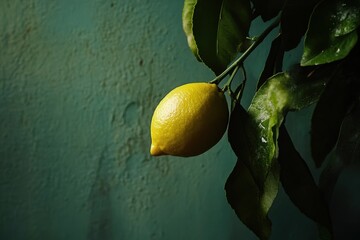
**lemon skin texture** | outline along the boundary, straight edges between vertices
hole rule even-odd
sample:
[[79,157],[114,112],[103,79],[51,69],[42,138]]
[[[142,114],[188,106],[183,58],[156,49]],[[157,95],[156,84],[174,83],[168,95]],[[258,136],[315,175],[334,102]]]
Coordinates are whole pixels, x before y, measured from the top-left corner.
[[229,114],[227,103],[223,92],[214,84],[202,82],[190,83],[177,87],[167,94],[159,103],[154,112],[151,123],[151,145],[150,152],[152,156],[169,155],[185,157],[195,156],[203,153],[215,145],[222,137],[226,130],[228,122]]

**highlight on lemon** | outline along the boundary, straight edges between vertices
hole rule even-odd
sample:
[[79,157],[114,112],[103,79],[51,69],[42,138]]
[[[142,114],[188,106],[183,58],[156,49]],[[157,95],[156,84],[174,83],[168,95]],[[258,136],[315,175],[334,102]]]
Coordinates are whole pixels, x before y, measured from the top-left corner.
[[223,136],[227,128],[229,113],[226,99],[223,92],[216,84],[201,82],[189,83],[178,87],[169,92],[159,103],[154,112],[151,123],[151,145],[150,152],[152,156],[167,155],[180,156],[184,157],[195,156],[204,153],[216,144]]

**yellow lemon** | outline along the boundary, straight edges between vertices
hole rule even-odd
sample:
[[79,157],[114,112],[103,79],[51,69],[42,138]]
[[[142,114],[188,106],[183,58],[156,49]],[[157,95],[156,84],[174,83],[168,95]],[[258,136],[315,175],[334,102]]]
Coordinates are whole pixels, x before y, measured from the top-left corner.
[[155,110],[152,118],[151,127],[151,138],[152,142],[150,152],[153,156],[164,155],[170,155],[186,157],[198,155],[203,153],[208,150],[218,142],[226,131],[229,115],[227,103],[223,92],[219,89],[217,85],[203,82],[186,84],[178,87],[169,92],[161,101]]

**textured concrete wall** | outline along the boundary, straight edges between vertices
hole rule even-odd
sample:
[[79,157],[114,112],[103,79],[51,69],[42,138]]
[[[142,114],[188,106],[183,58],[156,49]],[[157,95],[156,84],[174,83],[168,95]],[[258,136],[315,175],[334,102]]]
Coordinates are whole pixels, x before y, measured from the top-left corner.
[[116,0],[26,0],[0,0],[0,233],[0,239],[224,239],[232,239],[247,231],[238,221],[226,202],[223,185],[235,161],[226,144],[219,145],[201,157],[186,159],[163,157],[156,159],[149,156],[150,135],[149,126],[152,112],[160,98],[174,86],[193,81],[209,81],[213,74],[197,62],[187,47],[181,24],[182,1]]

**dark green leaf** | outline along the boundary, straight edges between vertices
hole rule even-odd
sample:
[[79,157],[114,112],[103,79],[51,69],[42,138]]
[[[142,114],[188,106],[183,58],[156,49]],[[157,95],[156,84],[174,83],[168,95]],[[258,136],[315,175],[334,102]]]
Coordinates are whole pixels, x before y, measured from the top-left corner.
[[334,150],[331,155],[327,165],[321,175],[320,180],[320,186],[322,190],[326,193],[328,199],[330,199],[334,188],[338,178],[341,173],[343,168],[350,165],[360,163],[360,99],[358,98],[355,102],[351,112],[345,117],[341,126],[340,133],[337,143]]
[[259,79],[257,86],[257,88],[260,88],[265,81],[272,76],[277,73],[281,71],[282,71],[282,66],[284,54],[284,50],[282,46],[282,35],[278,35],[273,41],[270,48],[270,51],[267,58],[264,69]]
[[306,32],[310,16],[314,7],[322,0],[308,0],[304,1],[294,0],[288,0],[285,5],[283,11],[281,15],[281,32],[283,36],[283,46],[286,51],[290,50],[296,47],[305,33]]
[[269,238],[271,231],[271,222],[268,217],[269,210],[278,192],[279,178],[279,169],[277,164],[274,165],[267,178],[264,184],[264,189],[261,191],[256,184],[247,166],[246,166],[239,158],[235,167],[227,180],[225,187],[227,199],[229,203],[234,210],[240,220],[262,240],[270,239]]
[[319,186],[322,191],[323,192],[325,197],[328,201],[331,199],[334,188],[338,178],[340,175],[344,167],[344,165],[341,160],[335,153],[331,152],[328,157],[327,163],[324,169],[321,173],[319,181]]
[[292,84],[288,86],[291,90],[291,94],[289,106],[288,105],[289,110],[300,110],[318,101],[327,83],[332,76],[335,67],[331,64],[324,66],[319,67],[301,67],[297,65],[293,66],[289,74],[292,79]]
[[[231,114],[229,123],[228,136],[229,142],[231,146],[238,158],[246,164],[249,169],[252,166],[248,163],[253,159],[258,147],[258,140],[257,131],[257,127],[250,115],[246,111],[238,102],[235,102],[233,110]],[[251,168],[250,170],[253,175],[253,171]]]
[[260,15],[263,20],[263,21],[267,21],[273,18],[278,15],[284,4],[285,0],[252,0],[256,14]]
[[336,154],[340,157],[342,162],[347,166],[356,163],[360,163],[360,98],[357,102],[353,108],[351,112],[347,115],[342,124],[338,142],[336,146]]
[[285,127],[283,125],[280,129],[279,144],[279,155],[278,159],[280,166],[280,179],[285,191],[294,204],[298,207],[300,211],[323,227],[325,227],[330,234],[332,231],[330,217],[327,204],[319,188],[316,184],[310,171],[307,165],[295,148],[290,137],[287,132]]
[[305,42],[304,51],[301,62],[301,66],[317,65],[331,62],[342,59],[347,56],[352,49],[357,44],[358,36],[356,30],[360,23],[360,1],[344,0],[323,1],[317,6],[312,14],[307,32],[305,38]]
[[221,73],[235,57],[244,41],[248,35],[251,19],[250,0],[215,0],[210,2],[205,0],[185,0],[183,12],[183,25],[185,33],[188,39],[188,43],[190,48],[198,59],[202,61],[217,74]]
[[[337,135],[336,145],[327,156],[327,163],[320,177],[320,186],[324,193],[326,193],[327,199],[331,198],[333,190],[338,178],[341,173],[343,168],[356,162],[360,159],[360,103],[360,76],[359,72],[360,64],[358,60],[360,55],[360,49],[358,45],[352,52],[341,64],[336,71],[337,73],[329,84],[320,100],[318,104],[322,103],[321,109],[325,109],[327,104],[332,107],[325,112],[322,110],[323,114],[328,117],[325,125],[333,125],[333,128],[338,128],[337,124],[333,124],[338,119],[337,115],[342,115],[341,107],[346,108],[346,113],[344,113],[340,127],[340,130]],[[327,135],[323,128],[322,138],[317,141],[327,141],[334,133],[334,129],[329,129]],[[319,144],[312,144],[312,147],[320,147]],[[317,152],[322,151],[317,149]],[[330,127],[321,126],[325,128]],[[320,119],[318,124],[320,125]],[[316,114],[320,115],[321,113]]]
[[[269,232],[269,223],[267,217],[268,211],[272,204],[278,189],[277,182],[279,179],[278,164],[277,160],[278,154],[278,142],[279,128],[288,110],[297,110],[307,106],[317,100],[319,96],[319,92],[324,86],[324,78],[316,78],[318,81],[311,81],[303,74],[295,74],[279,73],[268,79],[256,93],[247,113],[237,101],[231,115],[228,132],[228,136],[231,146],[238,158],[238,163],[228,180],[226,187],[229,202],[236,212],[241,220],[259,236],[263,239],[267,239]],[[248,198],[242,197],[248,193],[249,186],[253,191]],[[265,209],[263,203],[267,203],[266,207]],[[301,75],[305,79],[299,79]],[[262,203],[262,199],[267,202]]]
[[318,102],[314,111],[312,118],[311,145],[312,155],[317,167],[319,168],[335,145],[339,135],[339,131],[343,120],[349,109],[352,104],[360,94],[360,76],[359,72],[360,64],[358,60],[359,56],[359,47],[356,47],[348,57],[342,61],[330,64],[325,69],[325,73],[329,78],[327,85]]
[[246,225],[261,239],[268,239],[271,231],[271,223],[268,217],[269,210],[278,192],[279,174],[279,169],[277,163],[274,164],[264,180],[261,189],[256,182],[246,162],[251,158],[257,146],[252,144],[256,142],[252,134],[254,130],[251,126],[250,121],[251,123],[250,117],[238,102],[232,112],[229,125],[229,140],[237,154],[239,158],[235,167],[228,179],[225,186],[227,197],[229,203],[235,211],[240,220]]
[[351,95],[349,94],[351,87],[348,80],[343,75],[338,73],[329,81],[317,104],[312,117],[311,134],[311,150],[314,161],[317,167],[321,166],[329,152],[332,150],[336,143],[342,121],[347,111]]

